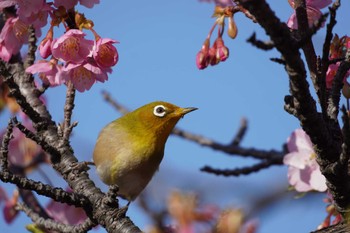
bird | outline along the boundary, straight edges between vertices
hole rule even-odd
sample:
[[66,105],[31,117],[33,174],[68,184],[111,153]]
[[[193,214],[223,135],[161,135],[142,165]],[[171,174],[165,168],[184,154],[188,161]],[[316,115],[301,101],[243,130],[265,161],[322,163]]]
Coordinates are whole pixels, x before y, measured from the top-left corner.
[[184,115],[198,109],[194,107],[182,108],[170,103],[162,101],[156,101],[145,105],[111,122],[102,129],[97,139],[93,154],[93,159],[97,173],[102,181],[108,185],[117,185],[118,189],[118,196],[127,200],[129,205],[131,201],[135,200],[148,184],[158,169],[164,155],[165,144],[171,132],[177,123]]

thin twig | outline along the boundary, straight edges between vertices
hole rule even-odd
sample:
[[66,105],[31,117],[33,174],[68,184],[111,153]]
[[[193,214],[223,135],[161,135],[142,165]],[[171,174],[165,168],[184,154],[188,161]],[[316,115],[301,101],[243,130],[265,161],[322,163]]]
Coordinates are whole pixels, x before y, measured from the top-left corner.
[[347,174],[348,174],[349,167],[350,149],[350,119],[348,114],[349,114],[345,106],[342,106],[341,111],[342,109],[342,116],[343,124],[342,131],[344,140],[343,141],[342,148],[342,152],[340,156],[339,163],[342,167],[344,172]]
[[26,60],[25,58],[24,68],[26,68],[34,64],[35,60],[35,53],[37,49],[37,48],[36,44],[37,40],[35,33],[35,30],[33,26],[31,25],[29,28],[28,32],[29,32],[28,46],[28,50]]
[[47,83],[44,82],[41,87],[38,87],[38,95],[40,96],[44,94],[46,90],[51,86],[49,85],[51,84]]
[[9,146],[10,140],[14,137],[12,136],[13,128],[14,128],[13,121],[10,119],[5,133],[2,139],[2,142],[0,150],[0,156],[1,170],[4,171],[8,171],[8,158]]
[[241,120],[240,127],[236,134],[231,143],[231,145],[236,146],[238,146],[240,144],[244,137],[247,131],[248,127],[248,122],[246,118],[242,118]]
[[147,202],[147,193],[143,192],[138,198],[138,203],[139,205],[145,212],[154,222],[156,227],[159,229],[164,230],[165,228],[165,221],[167,210],[163,208],[161,210],[157,211],[155,211],[150,205],[148,200]]
[[66,144],[68,141],[72,130],[76,124],[71,125],[71,120],[74,107],[75,94],[75,90],[74,86],[72,82],[68,82],[67,86],[66,99],[65,105],[64,108],[64,114],[63,133],[63,140]]
[[286,65],[286,63],[284,59],[280,58],[270,58],[270,60],[277,63],[277,64]]
[[108,91],[103,91],[102,94],[105,100],[106,101],[110,104],[118,111],[122,114],[124,115],[129,112],[129,109],[128,109],[119,103],[111,97],[110,93],[106,92]]
[[178,128],[175,128],[172,133],[173,134],[175,135],[196,143],[202,146],[206,147],[223,152],[224,152],[229,155],[237,155],[245,157],[252,157],[258,159],[282,159],[284,155],[284,151],[268,150],[270,151],[265,150],[261,150],[253,148],[244,148],[239,146],[231,145],[232,144],[226,145],[222,144],[200,135],[198,135],[182,130]]
[[229,176],[233,176],[248,175],[254,172],[257,172],[263,169],[269,168],[270,166],[275,165],[279,165],[283,164],[281,159],[279,160],[264,160],[252,166],[242,168],[230,169],[219,169],[213,168],[209,166],[206,166],[200,169],[201,171],[214,174],[216,175]]
[[90,202],[83,196],[74,193],[70,193],[65,191],[61,188],[52,187],[52,186],[44,184],[41,182],[35,181],[25,177],[18,175],[12,173],[8,171],[0,171],[0,180],[6,183],[11,183],[16,185],[20,188],[34,191],[39,194],[53,199],[58,202],[62,202],[79,207],[83,207]]
[[320,101],[323,112],[326,113],[327,106],[328,104],[327,100],[329,97],[328,98],[328,93],[326,90],[326,75],[328,68],[330,64],[336,64],[332,62],[339,62],[335,59],[329,62],[330,49],[331,41],[333,37],[333,29],[337,22],[336,19],[336,12],[340,5],[340,1],[336,0],[331,7],[329,7],[330,16],[330,20],[327,26],[326,34],[325,39],[323,45],[322,55],[321,62],[321,73],[318,80],[317,80],[319,84],[321,96]]
[[57,154],[59,153],[56,148],[55,148],[51,146],[44,140],[36,134],[31,131],[24,126],[24,125],[19,122],[18,121],[16,117],[15,117],[11,119],[15,125],[27,138],[32,140],[42,147],[45,151],[49,153],[53,153]]
[[266,51],[270,50],[274,48],[274,43],[271,41],[265,41],[257,40],[256,37],[256,33],[254,32],[247,40],[247,42],[251,43],[253,45],[258,48]]

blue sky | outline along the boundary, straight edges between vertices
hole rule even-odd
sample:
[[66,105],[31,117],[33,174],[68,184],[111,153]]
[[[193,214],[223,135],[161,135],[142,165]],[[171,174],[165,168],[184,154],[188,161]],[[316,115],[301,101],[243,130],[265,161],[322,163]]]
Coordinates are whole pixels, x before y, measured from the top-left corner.
[[[225,44],[230,50],[230,57],[219,65],[202,70],[198,70],[195,64],[195,57],[214,21],[211,17],[215,5],[194,0],[156,1],[134,1],[132,5],[127,1],[103,1],[92,9],[79,8],[86,16],[94,21],[96,31],[103,37],[108,37],[118,40],[119,62],[115,67],[107,82],[95,84],[89,92],[77,93],[73,120],[80,122],[75,129],[72,144],[80,160],[91,160],[93,147],[99,131],[102,127],[121,115],[102,99],[101,91],[105,90],[111,93],[113,97],[130,109],[134,109],[151,101],[160,100],[171,102],[180,106],[192,106],[200,108],[187,116],[179,122],[178,127],[194,133],[203,135],[223,143],[229,143],[238,128],[241,117],[247,117],[249,124],[249,130],[241,146],[262,149],[279,149],[293,130],[299,127],[298,121],[283,110],[283,97],[288,94],[288,81],[283,67],[268,60],[273,57],[280,57],[276,51],[264,52],[253,47],[245,41],[255,31],[259,39],[268,39],[264,32],[242,14],[237,14],[235,18],[238,28],[238,36],[234,41],[224,35]],[[224,178],[203,173],[198,170],[205,165],[221,168],[234,168],[253,164],[254,160],[228,156],[173,136],[168,141],[163,162],[158,173],[152,181],[146,191],[155,207],[163,205],[170,190],[175,189],[198,192],[203,204],[215,204],[221,207],[243,207],[250,216],[258,218],[260,222],[259,232],[305,232],[313,230],[326,217],[325,205],[322,201],[323,195],[313,195],[300,199],[295,199],[292,193],[279,202],[256,215],[250,212],[250,204],[259,197],[274,191],[287,190],[287,168],[280,166],[247,176]],[[65,87],[57,87],[47,91],[49,108],[56,122],[63,120],[63,107],[65,95]],[[343,5],[339,12],[338,24],[335,29],[340,35],[349,34],[348,23],[350,19],[348,12],[350,5],[349,1],[343,1]],[[136,204],[132,204],[128,214],[141,229],[152,224]],[[292,12],[287,0],[282,1],[269,1],[276,14],[285,22]],[[0,229],[23,232],[23,225],[30,222],[26,215],[22,214],[11,226],[0,221]],[[319,53],[326,30],[322,29],[314,38],[316,48]],[[101,183],[91,169],[91,178],[105,191],[107,187]],[[48,167],[43,168],[52,178],[56,173]],[[54,178],[54,184],[64,186],[64,182]],[[2,126],[8,121],[4,118],[0,118]],[[6,184],[9,194],[13,187]],[[38,178],[38,174],[33,174],[33,178]]]

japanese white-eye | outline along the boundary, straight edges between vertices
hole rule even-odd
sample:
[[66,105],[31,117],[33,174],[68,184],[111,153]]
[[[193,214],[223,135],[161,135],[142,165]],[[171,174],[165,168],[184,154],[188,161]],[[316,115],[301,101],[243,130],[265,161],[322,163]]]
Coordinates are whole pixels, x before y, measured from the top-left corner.
[[113,121],[103,128],[98,137],[93,154],[93,158],[98,175],[105,184],[112,185],[117,185],[119,188],[118,194],[129,201],[133,201],[142,191],[153,177],[154,173],[158,170],[160,163],[163,159],[165,144],[169,135],[181,117],[188,113],[197,109],[192,107],[186,108],[182,108],[167,102],[157,101],[143,106]]

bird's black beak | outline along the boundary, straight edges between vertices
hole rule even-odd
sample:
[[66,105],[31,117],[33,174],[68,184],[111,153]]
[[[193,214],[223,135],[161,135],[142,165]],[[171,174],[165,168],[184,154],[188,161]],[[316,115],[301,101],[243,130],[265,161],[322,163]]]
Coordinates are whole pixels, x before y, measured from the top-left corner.
[[188,107],[186,108],[182,108],[180,109],[182,117],[188,113],[189,113],[198,109],[199,108],[192,107]]

